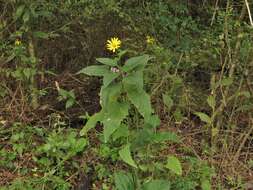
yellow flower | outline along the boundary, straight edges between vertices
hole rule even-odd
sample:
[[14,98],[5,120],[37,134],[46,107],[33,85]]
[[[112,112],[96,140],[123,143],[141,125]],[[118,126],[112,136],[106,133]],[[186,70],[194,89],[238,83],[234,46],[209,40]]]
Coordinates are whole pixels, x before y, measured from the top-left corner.
[[15,42],[15,46],[17,46],[21,45],[21,41],[18,39],[16,39]]
[[113,53],[118,49],[120,48],[121,44],[121,42],[118,38],[114,37],[114,38],[109,39],[111,40],[107,40],[107,42],[106,46],[108,50],[113,52]]
[[146,35],[146,40],[147,44],[153,44],[155,41],[156,40],[152,37],[148,35],[147,37]]

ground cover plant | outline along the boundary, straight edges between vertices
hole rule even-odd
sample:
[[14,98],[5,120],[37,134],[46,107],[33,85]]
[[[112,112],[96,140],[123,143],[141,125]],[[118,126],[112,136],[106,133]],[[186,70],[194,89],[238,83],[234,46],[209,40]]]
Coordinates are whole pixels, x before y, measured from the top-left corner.
[[93,0],[36,1],[32,0],[0,0],[0,189],[21,190],[39,189],[44,190],[172,190],[253,189],[253,27],[252,16],[253,2],[249,0],[198,0],[157,0]]

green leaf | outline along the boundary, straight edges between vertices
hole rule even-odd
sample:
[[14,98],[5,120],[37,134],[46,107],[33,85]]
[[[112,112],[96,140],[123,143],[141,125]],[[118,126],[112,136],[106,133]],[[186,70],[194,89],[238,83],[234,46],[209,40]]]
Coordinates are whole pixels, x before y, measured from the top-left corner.
[[221,81],[221,85],[224,86],[230,86],[233,82],[233,78],[223,78]]
[[160,125],[160,120],[158,116],[156,115],[152,115],[149,117],[145,118],[145,125],[146,123],[149,127],[152,126],[150,127],[155,128]]
[[[7,90],[6,90],[0,86],[0,97],[3,98],[8,94]],[[1,121],[0,119],[0,123],[1,125]]]
[[23,74],[22,75],[22,70],[19,68],[18,68],[13,72],[11,73],[14,78],[22,78]]
[[125,50],[122,50],[124,51],[119,51],[118,55],[117,56],[119,57],[117,57],[119,61],[122,57],[123,56],[129,51]]
[[116,60],[108,58],[98,58],[95,60],[105,65],[111,66],[114,67],[112,66],[117,66],[117,64]]
[[103,88],[105,88],[113,81],[121,74],[118,73],[109,72],[104,74],[103,83]]
[[78,139],[75,143],[74,146],[76,152],[80,152],[83,151],[84,147],[87,146],[88,142],[87,139],[83,138]]
[[165,167],[167,168],[176,174],[181,176],[182,174],[182,167],[180,162],[177,157],[173,156],[169,156],[167,159],[167,163]]
[[24,76],[28,79],[32,78],[36,73],[36,69],[30,68],[24,68],[23,71]]
[[80,136],[82,136],[86,135],[89,130],[95,127],[95,126],[97,122],[102,120],[103,116],[103,112],[101,111],[97,113],[96,113],[92,116],[90,117],[86,124],[80,132]]
[[175,119],[177,124],[181,124],[185,118],[184,117],[180,108],[178,106],[175,111],[174,110],[173,115]]
[[38,15],[42,17],[44,17],[48,18],[53,17],[53,16],[52,12],[44,10],[39,11],[39,10],[36,11],[37,15]]
[[170,186],[171,186],[170,182],[165,180],[153,180],[149,182],[148,182],[143,185],[142,190],[170,190]]
[[150,116],[152,113],[153,112],[151,104],[150,97],[144,90],[138,91],[134,90],[130,88],[128,88],[127,91],[128,98],[129,98],[131,102],[132,102],[143,117],[146,118],[150,117]]
[[122,68],[122,69],[124,72],[128,72],[131,71],[137,67],[141,66],[144,67],[150,59],[150,56],[148,55],[143,55],[141,56],[133,57],[127,60]]
[[166,106],[167,106],[168,110],[169,111],[170,111],[172,106],[173,106],[173,98],[172,100],[171,96],[164,94],[163,95],[163,101]]
[[109,67],[104,65],[102,66],[96,65],[92,65],[94,66],[89,66],[85,68],[84,68],[77,73],[78,74],[85,74],[91,76],[104,76],[104,74],[109,72]]
[[23,71],[24,75],[28,80],[31,76],[31,69],[29,68],[24,68]]
[[29,21],[30,17],[30,13],[29,10],[26,10],[22,18],[23,18],[23,22],[25,23]]
[[129,74],[125,77],[123,79],[123,85],[124,85],[126,89],[130,89],[138,91],[142,91],[143,89],[143,72],[141,71],[136,71],[138,72],[133,72]]
[[75,94],[73,89],[69,91],[68,92],[68,97],[70,98],[75,99]]
[[181,142],[180,138],[177,136],[178,135],[172,132],[156,132],[158,133],[154,134],[153,141],[157,143],[160,143],[166,141],[170,141],[176,143],[177,143]]
[[49,34],[41,31],[35,31],[37,32],[33,32],[34,37],[44,39],[48,39],[49,38]]
[[201,183],[201,189],[204,190],[211,190],[211,185],[209,180],[202,180]]
[[208,96],[207,101],[209,106],[214,110],[216,105],[216,101],[213,95],[209,95],[211,96]]
[[103,88],[105,88],[115,79],[121,74],[119,73],[115,73],[109,70],[109,66],[103,65],[104,66],[94,65],[93,66],[89,66],[79,71],[77,74],[86,74],[90,76],[103,76]]
[[237,112],[246,111],[251,111],[252,110],[253,104],[251,103],[246,104],[248,105],[242,105],[236,109]]
[[245,96],[246,98],[250,98],[251,96],[250,92],[248,91],[242,91],[238,93],[238,96]]
[[68,99],[66,103],[65,108],[67,109],[73,106],[75,101],[74,99]]
[[128,144],[122,148],[119,152],[119,154],[122,160],[128,164],[133,167],[138,168],[135,162],[132,158],[130,150],[130,145]]
[[21,17],[24,11],[25,7],[25,5],[20,5],[17,9],[15,15],[15,19],[17,19]]
[[117,190],[135,190],[135,187],[134,180],[131,174],[129,173],[118,172],[114,174],[115,183],[116,187]]
[[213,123],[212,122],[211,118],[206,114],[201,112],[196,112],[195,115],[197,115],[201,120],[201,121],[205,122],[209,124]]
[[104,114],[103,125],[104,123],[104,130],[103,135],[104,133],[104,139],[107,143],[110,137],[120,126],[120,125],[124,118],[125,119],[128,114],[129,104],[125,102],[125,103],[116,102],[112,102],[108,105],[109,107],[109,108]]
[[120,138],[123,137],[128,137],[129,135],[129,130],[127,125],[125,124],[121,124],[119,128],[114,132],[112,136],[113,140],[114,141],[115,141]]
[[63,89],[59,89],[59,94],[62,98],[63,99],[67,99],[68,97],[69,92],[68,91]]
[[153,143],[153,138],[154,130],[148,128],[144,128],[141,130],[139,130],[132,134],[134,138],[133,139],[131,146],[133,150],[139,150],[144,148],[145,149],[144,147]]
[[110,109],[109,103],[110,104],[113,100],[113,102],[117,101],[117,100],[120,96],[122,88],[122,87],[121,83],[112,83],[105,87],[103,85],[100,92],[100,101],[101,101],[100,103],[103,109]]
[[216,127],[213,127],[211,131],[212,138],[213,137],[214,137],[218,135],[219,131],[220,130]]

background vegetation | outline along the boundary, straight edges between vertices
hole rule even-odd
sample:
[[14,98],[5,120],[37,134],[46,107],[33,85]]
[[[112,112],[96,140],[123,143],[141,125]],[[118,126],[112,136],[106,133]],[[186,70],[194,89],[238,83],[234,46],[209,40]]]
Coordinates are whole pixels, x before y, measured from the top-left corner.
[[[253,189],[253,43],[253,28],[251,24],[252,1],[236,0],[213,1],[209,0],[84,0],[0,0],[0,189],[17,190],[40,189],[44,190],[85,189],[149,190],[236,189]],[[106,50],[107,40],[116,36],[121,42],[121,48],[115,53]]]

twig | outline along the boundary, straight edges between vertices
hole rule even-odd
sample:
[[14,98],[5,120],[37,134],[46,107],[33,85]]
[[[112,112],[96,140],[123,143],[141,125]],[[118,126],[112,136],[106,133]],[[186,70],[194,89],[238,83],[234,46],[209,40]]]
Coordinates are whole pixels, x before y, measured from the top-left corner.
[[249,121],[249,126],[251,126],[248,132],[246,133],[245,134],[245,135],[236,153],[233,159],[232,163],[233,163],[238,160],[238,159],[240,155],[240,153],[242,149],[245,144],[247,139],[249,138],[251,133],[253,130],[253,119],[251,119],[250,123]]
[[251,26],[253,27],[253,22],[250,9],[248,2],[248,0],[245,0],[245,2],[248,12]]
[[[156,93],[162,86],[171,75],[170,73],[167,73],[162,79],[159,84],[152,89],[151,97],[156,94]],[[176,75],[178,71],[178,67],[181,62],[181,61],[183,57],[184,53],[181,53],[180,56],[179,60],[177,64],[176,70],[174,74],[175,75]]]
[[218,4],[219,0],[216,0],[215,9],[213,13],[212,20],[211,19],[211,24],[210,25],[212,26],[215,19],[216,14],[218,9]]

